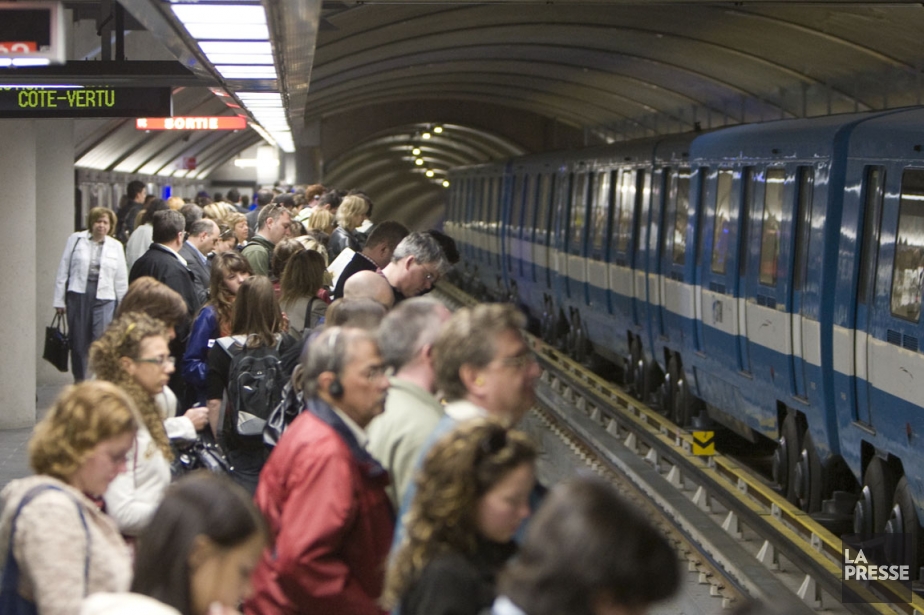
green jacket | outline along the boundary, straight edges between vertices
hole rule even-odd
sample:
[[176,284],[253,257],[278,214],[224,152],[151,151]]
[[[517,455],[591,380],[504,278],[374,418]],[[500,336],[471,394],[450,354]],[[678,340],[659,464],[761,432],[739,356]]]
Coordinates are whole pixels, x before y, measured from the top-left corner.
[[259,275],[270,276],[270,263],[272,254],[275,246],[270,241],[259,235],[255,235],[242,250],[242,255],[250,264],[255,275]]

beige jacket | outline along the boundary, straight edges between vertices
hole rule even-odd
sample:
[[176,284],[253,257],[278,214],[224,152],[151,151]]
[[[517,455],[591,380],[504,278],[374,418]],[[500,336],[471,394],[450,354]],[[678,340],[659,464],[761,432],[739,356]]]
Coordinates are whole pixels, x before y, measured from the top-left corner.
[[[16,523],[13,551],[20,568],[20,594],[35,601],[40,615],[72,615],[79,612],[84,596],[100,591],[123,592],[129,589],[132,575],[130,554],[114,522],[78,490],[52,477],[40,475],[12,481],[0,494],[3,504],[0,514],[0,566],[6,563],[12,519],[21,500],[30,489],[39,485],[53,485],[65,491],[47,490],[41,492],[23,508]],[[90,538],[89,578],[85,587],[84,570],[87,552],[87,530]],[[78,504],[83,512],[88,526],[86,532],[78,514]]]

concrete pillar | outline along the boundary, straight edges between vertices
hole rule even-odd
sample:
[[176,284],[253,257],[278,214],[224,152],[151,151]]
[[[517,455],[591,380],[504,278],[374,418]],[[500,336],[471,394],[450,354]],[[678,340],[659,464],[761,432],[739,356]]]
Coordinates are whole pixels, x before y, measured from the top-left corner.
[[52,298],[55,273],[68,235],[74,230],[74,144],[72,120],[1,120],[0,125],[0,142],[12,145],[0,155],[0,208],[5,223],[0,226],[0,243],[10,247],[0,268],[0,338],[4,343],[4,351],[0,356],[0,379],[3,401],[0,407],[0,429],[33,426],[36,419],[36,385],[61,385],[72,381],[70,374],[62,374],[41,359],[45,327],[53,317]]
[[311,184],[322,183],[323,175],[323,161],[321,148],[314,146],[305,146],[303,147],[297,147],[295,154],[296,183],[309,185]]
[[[36,138],[34,121],[14,120],[0,120],[0,142],[6,144],[0,157],[0,207],[4,222],[0,226],[0,245],[8,246],[0,272],[0,337],[3,341],[4,350],[0,355],[0,379],[3,401],[0,405],[0,428],[20,428],[34,425],[36,416],[36,288]],[[59,249],[48,244],[47,249]]]
[[[52,302],[55,276],[68,235],[77,230],[74,226],[75,218],[74,121],[66,119],[35,121],[36,147],[36,192],[35,209],[37,222],[36,259],[36,298],[37,382],[38,386],[61,385],[74,381],[69,373],[61,373],[41,358],[43,348],[44,330],[53,315]],[[84,218],[80,223],[80,228],[84,228],[87,222]]]

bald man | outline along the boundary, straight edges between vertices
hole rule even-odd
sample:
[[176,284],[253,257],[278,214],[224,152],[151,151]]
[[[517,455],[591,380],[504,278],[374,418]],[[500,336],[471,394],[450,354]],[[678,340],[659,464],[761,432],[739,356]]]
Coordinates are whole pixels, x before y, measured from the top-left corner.
[[361,271],[352,275],[346,282],[344,286],[343,299],[350,300],[364,298],[375,300],[389,309],[394,305],[394,293],[386,278],[381,274],[371,271]]

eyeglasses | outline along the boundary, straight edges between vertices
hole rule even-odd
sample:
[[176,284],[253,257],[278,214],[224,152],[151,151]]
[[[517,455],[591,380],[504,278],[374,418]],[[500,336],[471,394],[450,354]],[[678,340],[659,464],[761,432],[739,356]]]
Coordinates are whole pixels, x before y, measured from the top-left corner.
[[132,359],[133,362],[138,363],[147,363],[163,367],[165,363],[169,364],[171,366],[175,364],[175,357],[168,355],[160,355],[160,356],[151,358],[137,359]]
[[221,240],[226,240],[231,238],[234,234],[234,233],[233,229],[228,228],[220,233],[219,238]]
[[528,351],[526,352],[512,357],[508,357],[497,359],[503,365],[517,369],[523,369],[532,365],[537,361],[535,356],[532,352]]
[[384,376],[388,377],[392,375],[393,371],[391,367],[383,365],[376,365],[366,369],[363,375],[370,382],[374,381]]

